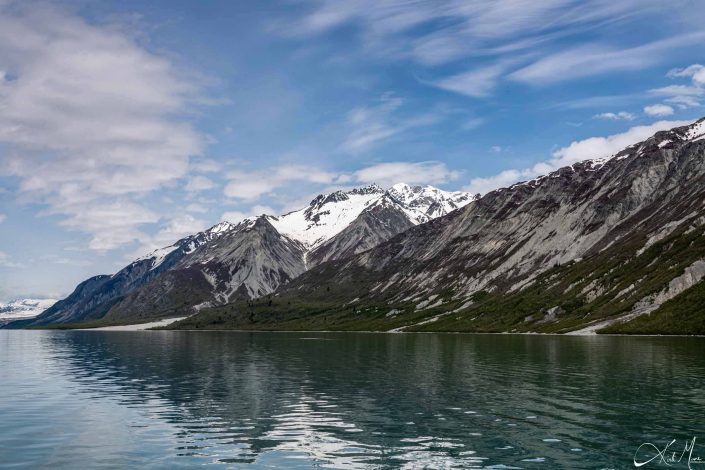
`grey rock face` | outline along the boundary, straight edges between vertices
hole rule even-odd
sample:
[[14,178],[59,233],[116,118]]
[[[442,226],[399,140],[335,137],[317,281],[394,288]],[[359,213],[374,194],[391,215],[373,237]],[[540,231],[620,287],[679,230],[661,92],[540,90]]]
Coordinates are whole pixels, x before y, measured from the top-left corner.
[[[264,216],[248,219],[238,224],[225,222],[142,257],[111,276],[98,276],[80,284],[72,294],[30,322],[14,323],[15,327],[78,322],[97,319],[116,322],[133,321],[191,313],[206,306],[219,305],[237,300],[252,299],[269,294],[303,273],[310,267],[325,261],[340,259],[366,250],[431,217],[419,211],[434,205],[433,197],[438,197],[438,203],[431,213],[441,214],[462,204],[469,195],[462,193],[448,193],[432,188],[416,187],[406,193],[407,204],[376,185],[370,185],[345,192],[340,191],[318,196],[305,208],[300,211],[301,217],[292,221],[288,214],[280,217]],[[311,245],[309,239],[298,240],[283,229],[305,231],[307,226],[313,227],[320,242]],[[338,221],[343,217],[351,220],[339,231],[326,229],[331,219]],[[279,223],[279,230],[271,221]]]
[[384,197],[368,207],[344,230],[326,242],[312,250],[308,258],[308,265],[314,266],[326,261],[345,258],[372,248],[394,236],[416,225],[404,211],[404,207],[388,195]]
[[520,289],[553,265],[566,263],[645,234],[660,236],[667,224],[678,225],[705,213],[702,205],[705,195],[705,119],[695,124],[658,133],[645,141],[631,146],[610,158],[581,162],[536,179],[491,192],[461,209],[427,223],[413,227],[370,250],[334,263],[327,263],[304,274],[287,288],[292,292],[312,291],[323,282],[357,286],[350,298],[363,296],[396,302],[405,299],[424,298],[443,289],[452,289],[456,298],[468,298],[478,291],[505,292]]

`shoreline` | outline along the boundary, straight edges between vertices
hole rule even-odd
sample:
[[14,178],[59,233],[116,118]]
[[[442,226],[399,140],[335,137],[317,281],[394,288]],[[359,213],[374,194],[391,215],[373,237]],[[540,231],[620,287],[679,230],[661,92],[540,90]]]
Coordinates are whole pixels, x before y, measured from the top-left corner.
[[[375,330],[280,330],[246,329],[174,329],[163,328],[187,318],[189,316],[168,318],[150,322],[120,325],[114,325],[91,328],[70,328],[60,329],[60,331],[175,331],[202,332],[226,332],[249,333],[355,333],[378,334],[443,334],[466,335],[514,335],[537,336],[581,337],[684,337],[705,338],[703,334],[680,335],[676,334],[643,334],[609,333],[599,334],[592,328],[588,327],[564,333],[518,332],[483,332],[461,331],[417,331],[389,330],[385,331]],[[55,330],[52,328],[31,328],[42,330]]]
[[148,331],[152,328],[167,326],[178,321],[180,321],[188,317],[174,317],[151,322],[121,325],[117,325],[92,328],[77,328],[71,331]]
[[199,332],[226,332],[249,333],[355,333],[378,334],[389,334],[393,335],[404,334],[431,334],[476,335],[514,335],[537,336],[578,337],[673,337],[683,338],[685,337],[700,338],[705,338],[705,335],[696,334],[692,335],[662,334],[642,334],[608,333],[604,334],[590,333],[581,333],[577,334],[561,333],[519,332],[472,332],[460,331],[456,332],[450,331],[387,331],[361,330],[258,330],[236,329],[162,329],[149,331],[176,331]]

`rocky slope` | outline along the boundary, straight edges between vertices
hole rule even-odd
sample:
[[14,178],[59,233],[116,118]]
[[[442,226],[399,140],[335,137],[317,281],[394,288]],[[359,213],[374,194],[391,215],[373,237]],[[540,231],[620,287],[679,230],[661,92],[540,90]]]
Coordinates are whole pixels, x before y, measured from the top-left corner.
[[[311,328],[476,331],[570,331],[585,327],[595,330],[607,327],[630,332],[630,325],[643,325],[646,317],[659,324],[665,307],[683,316],[679,297],[695,305],[705,271],[705,119],[691,125],[661,132],[610,157],[578,163],[540,178],[491,192],[450,215],[413,227],[372,249],[348,258],[324,263],[308,271],[281,290],[273,303],[244,306],[236,304],[206,311],[182,323],[194,327]],[[700,311],[691,311],[692,316],[703,316]]]
[[192,313],[200,309],[238,300],[249,300],[269,294],[319,263],[343,258],[366,250],[413,226],[449,212],[470,202],[474,196],[461,192],[451,193],[429,187],[411,186],[400,184],[387,191],[375,185],[318,196],[305,208],[280,216],[265,215],[248,219],[237,224],[225,222],[142,257],[111,276],[103,275],[94,277],[80,284],[70,296],[57,303],[35,319],[13,323],[11,327],[22,327],[73,323],[95,320],[110,323],[134,322],[162,317]]

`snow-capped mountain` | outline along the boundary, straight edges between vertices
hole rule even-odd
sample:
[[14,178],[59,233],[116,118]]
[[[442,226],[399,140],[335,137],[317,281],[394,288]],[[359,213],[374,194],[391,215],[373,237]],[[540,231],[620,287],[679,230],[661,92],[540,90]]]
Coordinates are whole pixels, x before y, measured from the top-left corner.
[[363,187],[316,196],[306,207],[280,216],[264,215],[243,220],[222,222],[205,231],[192,235],[137,259],[112,276],[96,276],[79,285],[71,295],[48,310],[31,324],[64,323],[96,319],[111,321],[139,320],[141,316],[152,318],[179,314],[240,299],[252,299],[271,293],[312,267],[328,260],[339,259],[367,250],[409,228],[446,214],[473,201],[475,196],[460,192],[448,192],[428,186],[413,186],[398,184],[386,191],[375,184]]
[[462,207],[475,200],[478,196],[463,192],[447,192],[431,186],[411,186],[404,183],[398,183],[390,188],[389,194],[412,212],[419,223],[426,222],[434,218],[445,215],[454,210]]
[[296,211],[291,212],[278,217],[268,216],[269,222],[276,228],[278,232],[300,242],[308,249],[312,249],[336,235],[348,226],[358,217],[360,213],[384,195],[385,191],[375,184],[349,191],[338,191],[325,195],[320,195],[313,199],[308,206]]
[[[662,131],[609,157],[579,162],[533,180],[492,191],[462,209],[410,229],[364,252],[315,266],[276,292],[278,305],[266,308],[267,315],[290,328],[354,329],[359,328],[458,331],[521,331],[564,332],[586,327],[596,329],[608,326],[617,332],[705,334],[705,164],[705,118],[690,125]],[[236,306],[229,306],[231,314],[221,320],[232,328],[258,328],[266,319],[257,319],[257,310],[240,317]],[[210,317],[224,312],[217,308],[193,317],[191,325],[218,328]],[[302,317],[302,310],[287,309],[292,304],[316,306],[319,316]]]
[[413,225],[426,222],[465,205],[474,200],[474,196],[463,192],[448,192],[429,186],[411,186],[400,182],[387,191],[375,184],[347,191],[338,191],[325,195],[319,195],[306,207],[278,217],[268,217],[269,221],[280,233],[300,242],[309,249],[314,249],[337,235],[352,224],[362,212],[385,202],[395,204],[404,213]]
[[40,314],[45,310],[57,302],[57,299],[18,299],[5,303],[0,303],[0,322],[34,317]]
[[160,248],[136,259],[131,265],[139,264],[145,261],[149,261],[149,270],[155,270],[168,258],[176,258],[171,254],[177,253],[179,258],[192,252],[202,245],[215,239],[225,233],[235,229],[237,225],[230,222],[225,221],[215,225],[207,230],[180,240],[169,246]]

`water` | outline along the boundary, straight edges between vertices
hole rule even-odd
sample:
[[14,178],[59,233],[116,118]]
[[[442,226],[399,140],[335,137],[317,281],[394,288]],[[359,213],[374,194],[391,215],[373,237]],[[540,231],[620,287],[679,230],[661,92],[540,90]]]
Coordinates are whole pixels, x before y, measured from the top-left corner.
[[[555,336],[315,333],[14,331],[0,331],[0,468],[187,468],[204,465],[225,468],[567,468],[632,468],[636,449],[643,442],[662,444],[677,438],[674,449],[695,436],[705,444],[705,340],[697,338],[562,337]],[[705,446],[698,440],[693,455],[705,455]],[[655,461],[642,468],[667,468]],[[688,468],[683,462],[669,468]]]

